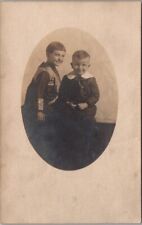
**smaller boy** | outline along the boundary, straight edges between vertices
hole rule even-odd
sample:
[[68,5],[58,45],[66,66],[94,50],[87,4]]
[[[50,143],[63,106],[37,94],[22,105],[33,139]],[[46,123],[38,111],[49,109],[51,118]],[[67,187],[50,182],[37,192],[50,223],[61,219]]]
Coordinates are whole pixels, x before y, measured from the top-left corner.
[[99,99],[100,94],[99,93],[99,89],[94,76],[88,72],[88,70],[90,66],[90,56],[86,51],[82,50],[79,50],[74,53],[72,57],[72,61],[71,65],[73,69],[73,71],[63,77],[59,91],[59,95],[58,102],[61,103],[60,107],[62,111],[69,115],[70,118],[74,118],[78,120],[82,120],[93,121],[95,120],[96,109],[96,105],[95,105]]
[[81,168],[84,164],[88,164],[93,161],[95,153],[95,146],[94,141],[96,144],[96,125],[95,120],[96,108],[96,104],[99,99],[100,94],[99,93],[99,89],[94,76],[88,72],[90,65],[90,56],[87,52],[83,50],[79,50],[74,53],[72,57],[72,61],[71,65],[73,69],[73,71],[63,77],[59,91],[59,96],[56,102],[57,111],[59,112],[60,124],[61,122],[60,129],[60,138],[63,142],[68,144],[68,147],[66,147],[64,155],[66,155],[67,161],[74,165],[78,168]]

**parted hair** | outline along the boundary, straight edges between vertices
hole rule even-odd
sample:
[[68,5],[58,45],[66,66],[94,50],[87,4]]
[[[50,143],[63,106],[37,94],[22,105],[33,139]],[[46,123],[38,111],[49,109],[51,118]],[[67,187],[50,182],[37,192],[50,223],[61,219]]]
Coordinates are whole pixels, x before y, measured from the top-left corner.
[[75,51],[72,56],[72,60],[76,59],[80,59],[78,60],[89,57],[90,59],[90,56],[88,52],[84,50],[77,50],[79,51]]
[[47,55],[54,52],[56,50],[61,51],[65,51],[66,53],[66,48],[65,47],[62,43],[54,41],[55,42],[52,42],[48,45],[46,49],[46,53]]

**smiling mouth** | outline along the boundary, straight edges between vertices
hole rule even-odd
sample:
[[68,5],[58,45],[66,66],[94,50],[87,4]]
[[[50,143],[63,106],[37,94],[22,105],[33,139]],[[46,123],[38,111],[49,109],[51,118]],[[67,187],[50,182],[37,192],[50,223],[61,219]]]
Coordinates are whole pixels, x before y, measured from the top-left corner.
[[58,61],[55,63],[60,64],[62,63],[62,61]]

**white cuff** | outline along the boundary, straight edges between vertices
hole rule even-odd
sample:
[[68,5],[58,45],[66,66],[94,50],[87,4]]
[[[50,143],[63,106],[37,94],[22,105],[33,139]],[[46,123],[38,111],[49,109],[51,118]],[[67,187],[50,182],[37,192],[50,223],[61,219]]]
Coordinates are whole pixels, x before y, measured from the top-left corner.
[[44,109],[44,99],[42,98],[38,98],[38,109],[39,111],[43,111]]

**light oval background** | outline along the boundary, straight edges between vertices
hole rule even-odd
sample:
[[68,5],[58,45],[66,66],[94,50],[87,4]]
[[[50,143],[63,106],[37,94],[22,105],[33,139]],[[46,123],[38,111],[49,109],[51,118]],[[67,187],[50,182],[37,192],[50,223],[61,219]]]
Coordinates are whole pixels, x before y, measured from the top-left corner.
[[91,58],[91,66],[89,72],[93,74],[96,78],[99,87],[100,93],[100,99],[97,105],[97,111],[96,118],[97,122],[108,123],[115,123],[117,117],[118,95],[117,83],[116,80],[115,73],[112,62],[107,53],[107,49],[106,51],[101,44],[101,43],[89,34],[84,31],[74,28],[63,28],[46,35],[37,45],[33,51],[31,56],[27,64],[25,71],[23,80],[22,93],[22,105],[24,104],[25,96],[28,86],[31,81],[38,66],[44,61],[46,61],[46,55],[45,50],[48,44],[53,41],[58,41],[62,42],[65,46],[67,51],[66,56],[64,62],[59,69],[60,74],[61,78],[66,74],[72,70],[71,66],[70,66],[72,54],[77,50],[82,49],[86,50],[90,54]]

